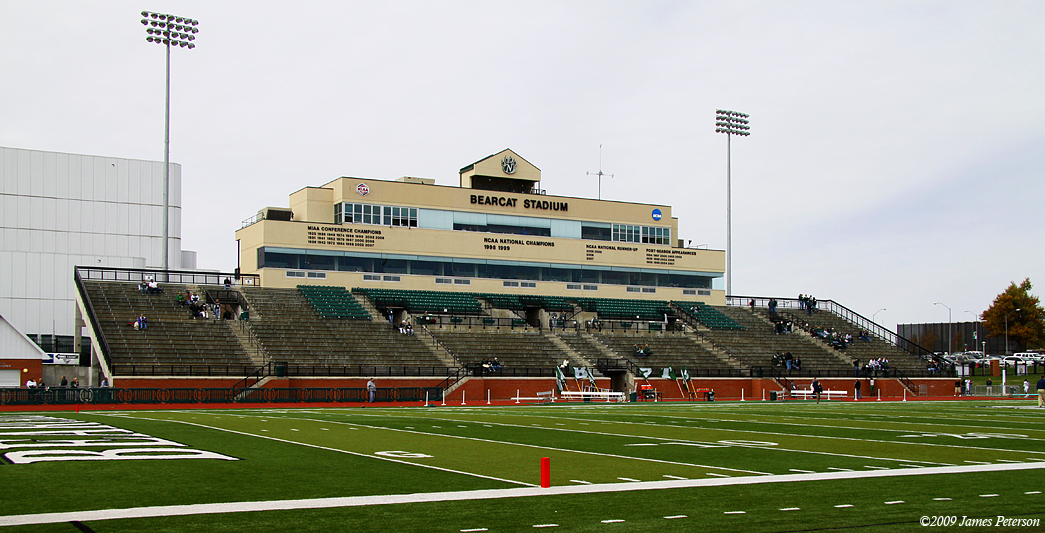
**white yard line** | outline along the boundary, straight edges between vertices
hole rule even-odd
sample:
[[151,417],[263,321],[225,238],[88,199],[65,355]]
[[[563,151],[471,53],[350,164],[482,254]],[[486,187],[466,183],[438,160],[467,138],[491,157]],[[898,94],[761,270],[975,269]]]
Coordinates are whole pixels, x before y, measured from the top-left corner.
[[[0,526],[16,526],[77,521],[82,522],[117,519],[199,515],[204,514],[353,507],[359,506],[498,499],[524,497],[617,492],[644,490],[670,489],[834,480],[860,479],[925,475],[1045,469],[1045,463],[1025,463],[960,466],[850,472],[836,472],[683,480],[562,486],[547,488],[532,487],[505,489],[370,496],[180,505],[0,516]],[[887,502],[887,504],[899,504],[903,501]],[[677,515],[669,518],[684,518],[684,515]]]
[[[297,420],[345,425],[377,430],[390,431],[437,437],[450,438],[505,445],[526,447],[539,449],[599,456],[666,464],[703,468],[760,475],[771,475],[771,473],[725,467],[632,456],[553,447],[488,439],[450,434],[432,433],[421,431],[367,425],[349,422],[343,422],[328,420],[321,421],[307,418],[298,418]],[[540,429],[586,433],[613,436],[619,436],[613,434],[588,431],[568,430],[556,428],[533,428],[529,426],[495,423],[496,425],[532,429]]]
[[144,417],[125,417],[137,420],[150,420],[183,424],[245,436],[253,437],[329,451],[373,459],[386,461],[435,470],[504,482],[531,487],[536,487],[533,484],[463,471],[411,462],[382,456],[373,455],[317,445],[239,431],[191,422],[165,419],[151,419]]

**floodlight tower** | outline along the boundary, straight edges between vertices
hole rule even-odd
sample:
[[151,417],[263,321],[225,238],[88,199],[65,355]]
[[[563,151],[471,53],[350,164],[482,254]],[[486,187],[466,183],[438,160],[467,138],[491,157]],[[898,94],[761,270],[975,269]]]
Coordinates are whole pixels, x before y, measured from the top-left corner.
[[198,21],[190,18],[167,14],[145,11],[141,11],[141,22],[146,28],[148,42],[165,45],[166,51],[166,78],[165,123],[164,167],[163,190],[163,258],[162,266],[165,273],[169,268],[169,142],[170,108],[170,51],[172,46],[191,49],[195,48],[195,35],[198,31]]
[[727,232],[726,255],[726,293],[727,299],[731,294],[732,275],[731,268],[731,139],[732,135],[746,136],[750,135],[749,115],[744,113],[728,110],[718,109],[716,113],[716,132],[727,134]]

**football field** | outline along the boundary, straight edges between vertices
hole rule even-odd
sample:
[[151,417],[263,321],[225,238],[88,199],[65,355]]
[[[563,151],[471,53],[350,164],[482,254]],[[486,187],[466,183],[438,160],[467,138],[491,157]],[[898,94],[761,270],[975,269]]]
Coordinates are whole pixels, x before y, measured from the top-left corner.
[[[492,531],[739,531],[922,530],[927,519],[934,530],[1040,531],[1045,510],[1045,413],[1029,401],[849,402],[755,402],[723,403],[562,404],[522,406],[362,407],[279,409],[154,410],[0,413],[0,524],[4,531]],[[540,487],[542,457],[550,458],[551,488]]]

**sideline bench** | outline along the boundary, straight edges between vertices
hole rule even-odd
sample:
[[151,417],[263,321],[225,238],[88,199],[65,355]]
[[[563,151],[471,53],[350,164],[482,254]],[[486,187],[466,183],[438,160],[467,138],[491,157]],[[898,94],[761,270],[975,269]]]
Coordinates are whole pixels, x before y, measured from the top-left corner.
[[[799,390],[791,390],[790,393],[793,396],[802,396],[802,399],[808,399],[812,396],[815,396],[815,392],[811,389],[801,389]],[[844,397],[848,395],[847,391],[824,390],[820,395],[829,399],[833,397]]]
[[518,389],[516,397],[510,398],[518,404],[522,401],[531,401],[539,403],[537,404],[554,403],[555,400],[553,391],[541,392],[537,392],[534,397],[520,397]]
[[613,401],[620,402],[624,402],[626,398],[625,393],[621,392],[615,392],[609,391],[605,392],[587,391],[576,392],[572,391],[564,391],[559,394],[564,400],[569,401],[572,399],[578,399],[588,401],[595,399],[605,400],[607,402]]

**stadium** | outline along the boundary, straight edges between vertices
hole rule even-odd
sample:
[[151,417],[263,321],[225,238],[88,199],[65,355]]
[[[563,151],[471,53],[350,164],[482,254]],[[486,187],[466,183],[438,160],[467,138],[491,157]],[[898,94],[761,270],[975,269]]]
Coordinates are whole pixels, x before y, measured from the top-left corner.
[[1031,2],[780,3],[776,2],[167,2],[157,6],[39,0],[0,3],[0,182],[0,532],[369,531],[461,533],[540,531],[582,532],[1041,531],[1045,510],[1045,310],[1032,291],[1045,263],[1033,209],[1045,197],[1042,86],[1045,7]]
[[[389,181],[346,177],[290,193],[289,207],[263,207],[236,232],[240,264],[233,272],[78,265],[73,268],[76,315],[88,337],[72,336],[91,366],[69,367],[16,358],[4,362],[51,386],[0,389],[0,423],[7,479],[57,477],[70,465],[93,478],[120,480],[93,491],[40,485],[7,492],[0,524],[13,531],[242,529],[318,531],[375,524],[398,531],[515,531],[527,529],[689,531],[696,527],[741,531],[808,530],[810,521],[840,528],[903,530],[954,517],[970,528],[996,524],[1033,529],[1043,504],[1032,470],[1045,467],[1045,426],[1024,401],[954,401],[956,369],[917,345],[835,302],[728,295],[715,283],[724,273],[723,251],[685,247],[670,207],[555,196],[540,187],[540,170],[509,149],[462,167],[456,188],[412,177]],[[56,376],[80,372],[81,387],[63,386]]]

